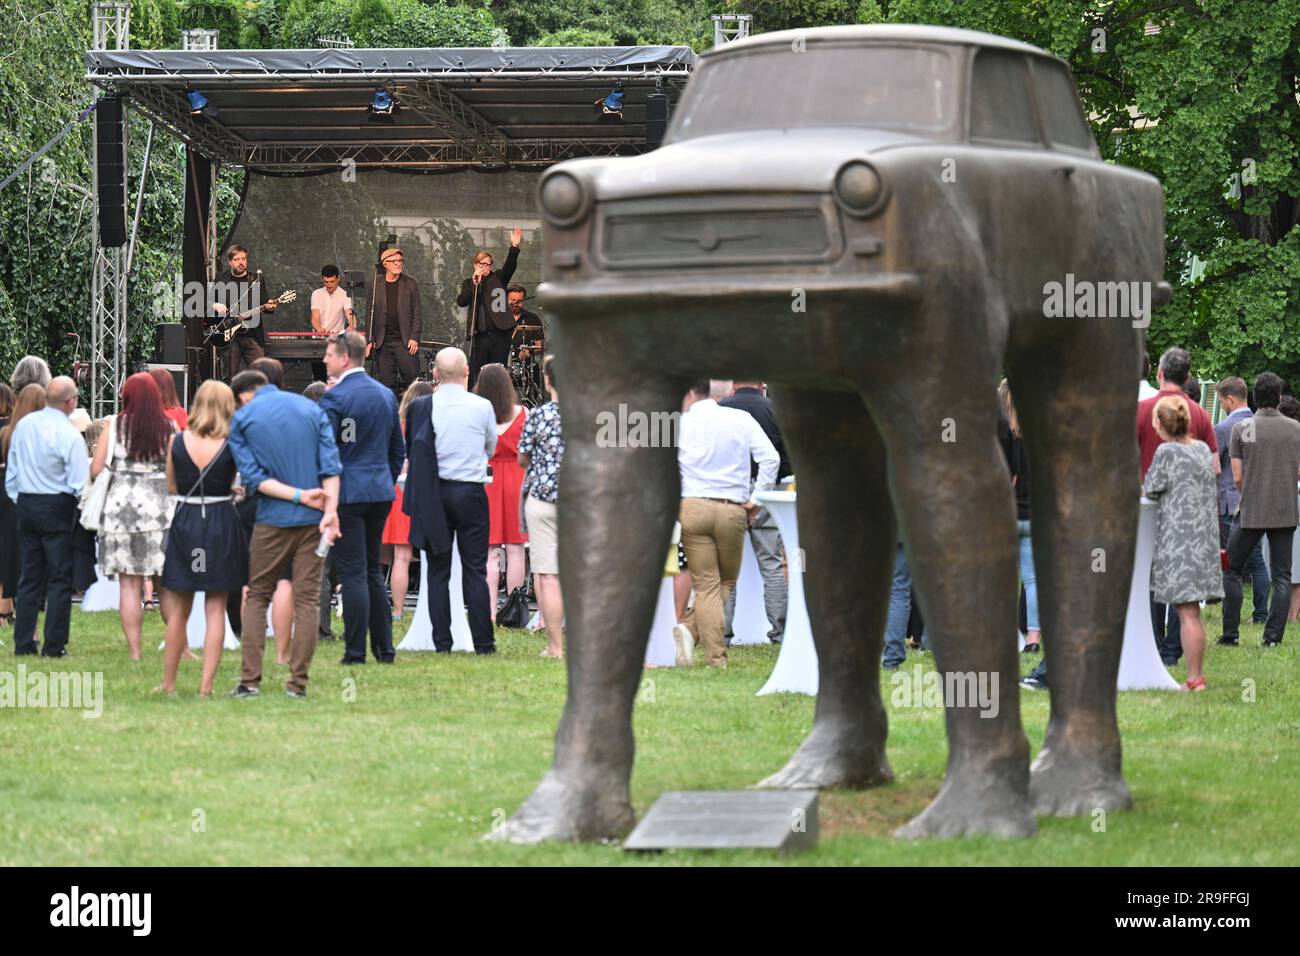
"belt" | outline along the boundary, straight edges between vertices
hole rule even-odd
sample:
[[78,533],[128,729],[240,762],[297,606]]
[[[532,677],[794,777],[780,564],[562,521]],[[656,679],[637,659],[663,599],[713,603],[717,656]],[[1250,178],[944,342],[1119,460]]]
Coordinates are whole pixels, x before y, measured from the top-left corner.
[[697,500],[709,501],[733,505],[740,507],[745,507],[742,503],[728,499],[708,497],[698,496],[689,496]]
[[206,504],[213,504],[233,501],[233,495],[226,495],[224,496],[176,496],[176,500],[178,504],[183,504],[196,505],[200,507],[202,517],[206,519]]

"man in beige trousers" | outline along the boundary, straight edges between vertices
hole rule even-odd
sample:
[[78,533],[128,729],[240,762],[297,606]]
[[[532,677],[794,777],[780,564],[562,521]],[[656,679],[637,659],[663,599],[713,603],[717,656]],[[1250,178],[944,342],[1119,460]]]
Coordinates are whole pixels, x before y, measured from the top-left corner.
[[680,513],[683,546],[695,591],[695,605],[674,629],[678,665],[692,664],[696,637],[702,642],[710,666],[725,667],[727,662],[725,639],[724,604],[739,575],[745,533],[759,505],[751,496],[751,460],[759,466],[753,488],[756,493],[774,488],[780,455],[754,418],[742,410],[720,406],[717,399],[728,397],[730,382],[696,382],[685,398],[678,439],[682,499]]

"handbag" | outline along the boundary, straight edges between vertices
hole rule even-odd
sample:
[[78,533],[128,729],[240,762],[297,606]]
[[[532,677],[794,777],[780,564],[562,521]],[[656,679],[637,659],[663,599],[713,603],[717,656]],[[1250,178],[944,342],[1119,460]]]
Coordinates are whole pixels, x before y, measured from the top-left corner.
[[108,443],[105,467],[95,479],[85,487],[80,505],[81,512],[80,521],[82,527],[91,532],[97,532],[102,524],[104,510],[113,473],[112,463],[115,450],[116,415],[108,423]]
[[496,619],[497,625],[508,628],[521,628],[526,627],[531,616],[531,611],[528,604],[526,585],[521,585],[511,592],[502,608],[498,613]]

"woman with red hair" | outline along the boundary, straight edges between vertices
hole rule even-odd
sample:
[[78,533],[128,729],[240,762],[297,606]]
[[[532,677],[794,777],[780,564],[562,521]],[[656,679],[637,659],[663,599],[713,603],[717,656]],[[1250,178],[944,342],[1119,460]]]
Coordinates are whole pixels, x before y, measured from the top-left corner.
[[169,419],[175,423],[178,430],[182,431],[188,426],[188,413],[179,401],[174,379],[171,372],[164,368],[152,368],[148,373],[159,387],[164,413]]
[[164,539],[172,517],[173,502],[166,484],[166,455],[176,426],[165,414],[159,387],[148,373],[138,373],[128,377],[122,392],[121,412],[110,420],[105,435],[97,444],[91,468],[92,481],[106,466],[113,472],[99,533],[99,563],[104,575],[118,575],[121,593],[120,610],[122,624],[132,660],[140,660],[143,610],[142,597],[144,579],[160,577],[164,566]]

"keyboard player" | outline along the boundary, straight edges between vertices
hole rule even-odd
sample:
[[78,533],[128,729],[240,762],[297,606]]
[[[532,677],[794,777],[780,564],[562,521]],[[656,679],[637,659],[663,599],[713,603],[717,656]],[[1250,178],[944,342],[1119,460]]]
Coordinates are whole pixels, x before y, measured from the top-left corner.
[[[328,263],[321,270],[323,287],[312,291],[310,311],[312,330],[325,336],[345,331],[356,331],[356,320],[351,299],[340,286],[340,272],[337,266]],[[319,381],[325,381],[327,376],[323,361],[312,361],[313,376]]]

